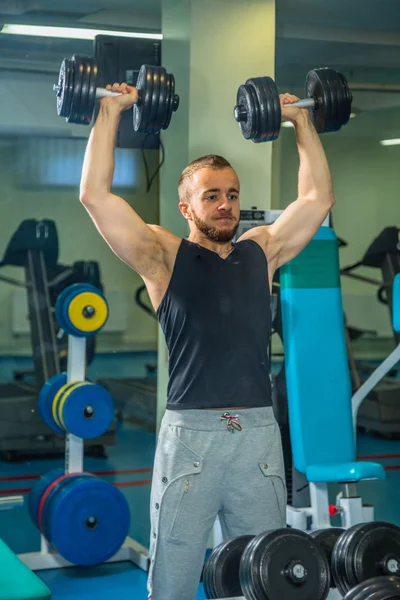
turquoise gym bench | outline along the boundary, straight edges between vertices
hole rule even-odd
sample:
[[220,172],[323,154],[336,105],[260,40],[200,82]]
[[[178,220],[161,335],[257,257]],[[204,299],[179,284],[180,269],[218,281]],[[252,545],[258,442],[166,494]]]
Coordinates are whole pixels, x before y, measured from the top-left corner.
[[[372,462],[357,462],[352,407],[352,393],[345,334],[345,325],[340,278],[338,241],[333,229],[323,225],[304,250],[293,260],[280,269],[280,290],[290,431],[294,466],[309,482],[311,506],[302,508],[287,507],[287,523],[292,527],[312,530],[330,527],[333,514],[340,513],[342,525],[345,529],[357,523],[374,520],[374,507],[364,506],[357,492],[355,484],[363,480],[383,480],[386,474],[382,465]],[[334,506],[329,506],[328,483],[339,483],[342,488]]]
[[0,600],[51,600],[51,592],[47,587],[14,553],[0,538]]

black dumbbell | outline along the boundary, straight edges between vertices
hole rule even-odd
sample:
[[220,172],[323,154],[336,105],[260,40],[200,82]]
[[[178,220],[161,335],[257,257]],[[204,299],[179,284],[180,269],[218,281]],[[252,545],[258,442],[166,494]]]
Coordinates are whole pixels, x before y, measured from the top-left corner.
[[[114,96],[119,94],[97,86],[98,67],[95,58],[88,56],[74,55],[70,58],[65,58],[62,62],[60,70],[58,83],[53,88],[57,93],[57,114],[70,123],[89,125],[93,117],[96,99],[108,96]],[[179,108],[179,96],[175,94],[175,80],[173,74],[168,74],[163,67],[143,65],[139,72],[136,85],[138,92],[138,100],[133,109],[133,127],[136,132],[157,133],[162,129],[167,129],[170,123],[172,115]]]
[[[279,95],[276,84],[272,78],[268,77],[251,78],[238,88],[236,105],[234,109],[234,116],[239,125],[244,137],[258,143],[262,142],[273,141],[279,137],[282,117]],[[341,74],[330,68],[322,68],[310,71],[307,75],[305,84],[306,98],[288,106],[309,108],[311,119],[318,133],[337,131],[348,122],[351,114],[352,96],[346,78]]]

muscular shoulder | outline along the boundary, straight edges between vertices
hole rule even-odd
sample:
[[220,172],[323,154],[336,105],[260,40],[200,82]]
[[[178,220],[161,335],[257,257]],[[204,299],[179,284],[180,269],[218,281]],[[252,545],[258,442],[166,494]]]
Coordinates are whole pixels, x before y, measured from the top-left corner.
[[251,240],[255,241],[263,250],[267,255],[268,247],[270,244],[271,239],[269,228],[269,226],[257,226],[259,227],[254,227],[245,232],[237,241]]
[[274,237],[272,234],[270,226],[260,226],[254,227],[244,233],[237,241],[240,241],[248,239],[255,241],[261,248],[265,254],[271,270],[275,270],[278,256],[278,246],[275,242]]
[[168,268],[174,263],[179,246],[181,242],[181,238],[180,238],[168,230],[158,225],[147,225],[155,234],[159,245],[163,254],[164,262]]
[[159,225],[149,224],[148,226],[156,235],[160,243],[166,243],[166,244],[170,243],[174,240],[178,242],[179,243],[181,239],[170,231]]

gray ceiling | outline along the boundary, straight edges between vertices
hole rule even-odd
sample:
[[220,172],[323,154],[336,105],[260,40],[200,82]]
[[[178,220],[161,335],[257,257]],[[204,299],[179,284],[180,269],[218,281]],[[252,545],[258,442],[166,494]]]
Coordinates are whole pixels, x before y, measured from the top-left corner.
[[[307,71],[318,66],[331,66],[341,71],[348,79],[354,89],[357,85],[362,91],[354,90],[354,105],[361,111],[400,106],[400,0],[276,0],[277,28],[276,51],[276,79],[279,87],[300,94]],[[0,23],[17,23],[124,28],[157,32],[161,31],[161,0],[0,0]],[[91,53],[93,42],[87,42],[0,35],[0,68],[18,68],[58,72],[61,58],[74,52]],[[389,91],[383,89],[383,84],[391,86]]]

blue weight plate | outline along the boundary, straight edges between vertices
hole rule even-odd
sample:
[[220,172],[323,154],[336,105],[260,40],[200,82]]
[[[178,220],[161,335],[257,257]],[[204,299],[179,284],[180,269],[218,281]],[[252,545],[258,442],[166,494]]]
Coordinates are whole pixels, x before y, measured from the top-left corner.
[[69,305],[72,300],[77,294],[88,291],[93,291],[98,289],[89,284],[83,284],[79,283],[77,284],[73,284],[64,289],[57,298],[55,310],[56,315],[56,319],[62,329],[68,332],[69,325],[68,310]]
[[41,498],[47,488],[51,483],[64,474],[64,470],[62,468],[58,468],[50,471],[45,474],[33,485],[28,497],[28,511],[31,519],[35,526],[39,529],[38,518],[38,511]]
[[128,534],[130,522],[129,505],[123,494],[116,488],[110,484],[97,478],[77,480],[62,488],[48,507],[47,524],[46,528],[53,545],[61,556],[71,563],[80,566],[91,566],[103,563],[113,556],[122,546]]
[[70,392],[62,407],[62,418],[64,422],[66,430],[78,437],[84,439],[93,439],[102,435],[109,429],[114,417],[114,406],[112,398],[108,391],[101,386],[94,384],[88,384],[79,386]]
[[[43,532],[45,537],[49,543],[52,543],[50,522],[49,521],[49,514],[51,514],[51,507],[53,502],[57,502],[57,498],[59,497],[63,490],[68,489],[69,486],[77,481],[86,480],[90,478],[93,479],[96,477],[88,473],[78,473],[76,474],[70,474],[55,485],[48,495],[48,496],[42,509],[41,519]],[[49,482],[49,486],[54,482],[56,478],[54,478]],[[62,473],[58,476],[65,475],[65,471],[62,469]]]
[[80,337],[87,337],[92,334],[83,333],[73,325],[70,321],[68,313],[71,301],[78,295],[85,292],[93,292],[105,299],[104,294],[96,287],[90,284],[80,283],[69,285],[58,297],[56,304],[56,319],[62,329],[68,334]]
[[54,420],[52,412],[52,406],[54,397],[58,391],[67,381],[67,377],[66,373],[61,373],[53,376],[43,385],[40,391],[38,399],[38,410],[41,418],[46,425],[57,433],[64,434],[64,430],[60,428]]
[[[64,314],[64,308],[66,300],[71,293],[71,286],[67,287],[69,288],[64,289],[58,297],[56,302],[55,309],[55,313],[56,319],[60,327],[65,331],[68,326],[68,322],[65,321]],[[67,303],[69,304],[70,299]]]

